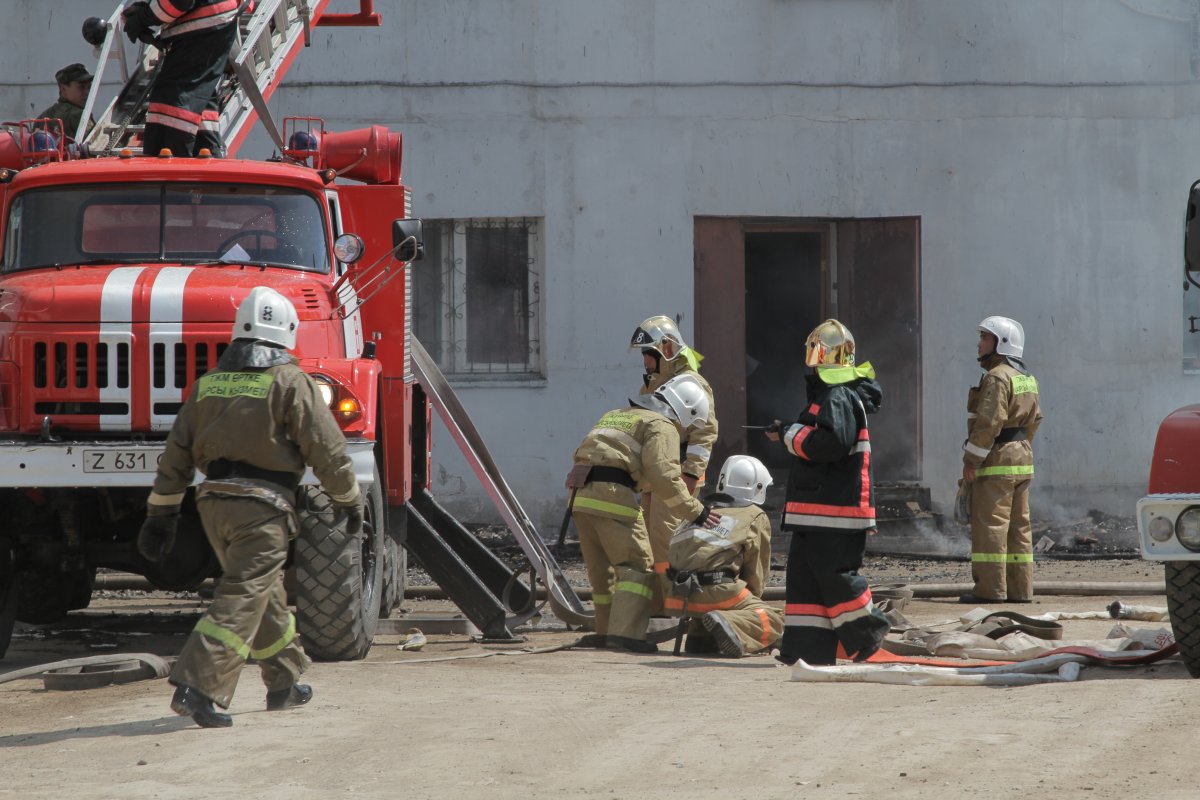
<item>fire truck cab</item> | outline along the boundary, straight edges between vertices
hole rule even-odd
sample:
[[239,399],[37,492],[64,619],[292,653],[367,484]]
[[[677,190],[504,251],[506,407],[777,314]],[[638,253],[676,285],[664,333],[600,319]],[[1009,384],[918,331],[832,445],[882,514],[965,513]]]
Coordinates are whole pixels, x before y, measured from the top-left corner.
[[94,159],[68,148],[52,120],[27,121],[0,128],[0,516],[0,656],[8,646],[14,620],[45,624],[88,604],[98,567],[140,573],[161,589],[190,590],[220,571],[188,495],[176,545],[160,564],[144,561],[134,547],[163,443],[194,380],[214,367],[230,338],[236,308],[254,286],[270,286],[292,300],[301,320],[294,356],[319,384],[343,432],[367,503],[363,537],[347,537],[342,519],[309,473],[296,501],[302,529],[294,548],[298,624],[310,655],[326,659],[359,658],[367,653],[377,622],[403,598],[405,504],[413,494],[413,466],[427,475],[429,412],[414,425],[408,343],[410,310],[407,263],[421,257],[420,220],[409,219],[408,190],[400,183],[401,137],[379,126],[347,133],[326,133],[318,119],[286,122],[297,148],[268,161],[135,155],[129,151]]

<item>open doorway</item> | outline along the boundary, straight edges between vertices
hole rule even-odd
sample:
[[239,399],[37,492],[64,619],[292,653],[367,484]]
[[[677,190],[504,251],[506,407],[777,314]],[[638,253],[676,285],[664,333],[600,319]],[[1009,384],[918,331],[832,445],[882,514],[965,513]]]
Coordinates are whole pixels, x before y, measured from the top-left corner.
[[921,407],[920,218],[799,220],[699,217],[695,218],[695,345],[706,357],[702,370],[714,389],[720,431],[710,467],[711,480],[729,455],[749,452],[773,468],[786,469],[787,459],[759,433],[742,426],[767,424],[774,418],[794,421],[805,400],[803,345],[808,332],[824,318],[837,317],[855,334],[859,359],[873,362],[884,393],[883,408],[869,419],[877,482],[911,484],[921,481],[922,417]]

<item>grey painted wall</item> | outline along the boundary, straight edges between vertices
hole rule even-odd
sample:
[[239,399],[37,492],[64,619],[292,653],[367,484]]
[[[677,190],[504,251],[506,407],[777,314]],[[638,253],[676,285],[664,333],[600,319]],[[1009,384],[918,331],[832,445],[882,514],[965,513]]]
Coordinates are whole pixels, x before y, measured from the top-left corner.
[[[278,114],[322,115],[333,129],[380,123],[402,130],[415,212],[424,217],[531,216],[543,218],[546,381],[535,385],[460,385],[463,399],[534,519],[548,526],[561,511],[563,476],[576,443],[603,410],[621,404],[638,383],[639,358],[624,348],[634,324],[652,313],[682,314],[685,335],[692,334],[692,219],[698,215],[809,217],[920,216],[922,231],[924,371],[924,477],[940,504],[949,502],[959,472],[966,388],[977,379],[974,325],[987,314],[1008,314],[1025,323],[1028,362],[1041,381],[1046,422],[1036,448],[1035,515],[1091,508],[1126,514],[1144,490],[1157,423],[1172,409],[1200,396],[1200,379],[1182,373],[1181,220],[1188,184],[1200,174],[1200,91],[1192,71],[1191,0],[678,0],[398,0],[379,4],[385,23],[380,29],[320,29],[272,103]],[[80,20],[102,3],[19,1],[0,50],[0,118],[33,114],[53,100],[53,70],[89,52],[77,35]],[[437,493],[468,516],[487,517],[485,498],[442,434],[436,445]],[[256,135],[242,154],[265,155],[270,147]],[[357,3],[334,0],[334,10],[353,11]]]

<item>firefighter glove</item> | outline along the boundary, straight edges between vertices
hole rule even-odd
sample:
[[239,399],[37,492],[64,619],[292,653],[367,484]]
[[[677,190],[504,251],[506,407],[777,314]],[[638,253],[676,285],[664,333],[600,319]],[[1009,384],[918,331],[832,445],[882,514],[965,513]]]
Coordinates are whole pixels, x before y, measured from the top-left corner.
[[132,43],[136,43],[141,35],[159,21],[152,11],[148,2],[140,1],[130,4],[122,13],[125,33]]
[[338,504],[346,515],[346,531],[348,535],[355,536],[359,534],[363,528],[364,516],[363,504],[361,499],[361,495],[357,495],[350,504]]
[[173,548],[179,521],[179,513],[177,509],[174,512],[148,516],[140,529],[137,540],[137,550],[145,559],[151,562],[161,562],[166,554]]

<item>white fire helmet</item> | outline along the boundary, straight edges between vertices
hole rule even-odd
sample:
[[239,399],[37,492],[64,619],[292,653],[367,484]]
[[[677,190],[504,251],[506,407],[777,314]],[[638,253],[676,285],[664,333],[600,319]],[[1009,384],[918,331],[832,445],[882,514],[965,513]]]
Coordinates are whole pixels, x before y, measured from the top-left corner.
[[668,361],[674,360],[687,346],[675,322],[670,317],[660,315],[646,319],[635,329],[630,342],[630,348],[647,349],[652,349]]
[[728,495],[738,501],[746,503],[761,504],[765,502],[767,488],[772,485],[773,480],[767,468],[756,458],[745,455],[735,455],[728,458],[722,468],[716,486],[716,491]]
[[686,429],[692,426],[705,424],[710,412],[709,400],[703,388],[693,375],[685,373],[668,380],[654,392],[654,396],[665,402],[670,408],[675,419],[681,428]]
[[269,287],[259,286],[253,289],[237,309],[231,339],[252,339],[279,345],[289,350],[294,349],[299,321],[297,313],[292,303],[277,291]]
[[805,364],[810,367],[825,366],[853,366],[855,362],[855,341],[853,336],[845,325],[835,319],[828,319],[816,327],[809,335],[806,341],[806,349]]
[[1020,323],[1010,318],[999,316],[988,316],[977,327],[978,331],[990,333],[996,337],[997,341],[995,353],[1022,359],[1023,354],[1024,338],[1023,328]]

